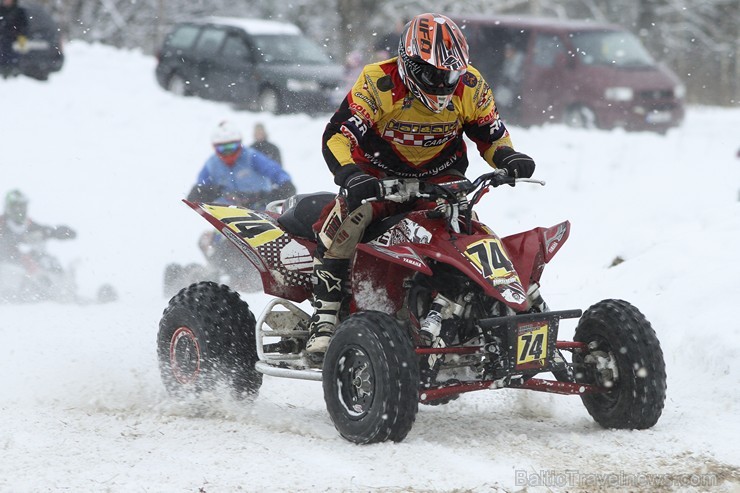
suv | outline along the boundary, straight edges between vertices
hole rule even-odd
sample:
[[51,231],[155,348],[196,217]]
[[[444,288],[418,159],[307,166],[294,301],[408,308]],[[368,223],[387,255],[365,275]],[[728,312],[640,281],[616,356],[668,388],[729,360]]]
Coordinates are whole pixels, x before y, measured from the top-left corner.
[[30,2],[23,2],[22,6],[28,18],[28,34],[27,51],[21,55],[18,64],[18,72],[38,80],[47,80],[50,73],[61,70],[64,60],[60,30],[50,14],[39,4]]
[[684,115],[684,87],[676,75],[667,68],[655,62],[637,38],[619,26],[591,22],[505,16],[487,18],[458,16],[454,19],[465,33],[470,46],[471,61],[491,85],[502,116],[508,121],[522,125],[535,125],[550,122],[564,122],[572,126],[605,128],[622,127],[628,130],[652,130],[662,133],[682,122]]
[[237,103],[249,109],[269,111],[274,113],[304,111],[333,111],[343,74],[342,66],[332,61],[320,46],[304,36],[296,25],[286,23],[255,19],[215,18],[178,23],[166,38],[163,46],[159,52],[156,76],[159,84],[164,88],[175,93]]

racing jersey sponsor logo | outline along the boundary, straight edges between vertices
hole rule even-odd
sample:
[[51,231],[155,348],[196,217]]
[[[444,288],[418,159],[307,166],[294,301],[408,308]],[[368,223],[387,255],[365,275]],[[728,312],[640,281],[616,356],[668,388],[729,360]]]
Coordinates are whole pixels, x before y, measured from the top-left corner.
[[368,129],[367,123],[357,114],[355,114],[343,123],[340,129],[343,135],[351,141],[351,146],[357,146],[361,138],[367,133]]
[[408,146],[417,146],[428,147],[441,145],[453,139],[459,135],[458,125],[457,121],[450,122],[430,123],[408,122],[401,122],[394,120],[390,120],[386,126],[383,133],[383,138],[398,144]]
[[[378,107],[376,100],[358,91],[353,93],[353,97],[360,99],[366,103],[374,113],[377,113]],[[355,106],[360,106],[356,104],[358,103],[353,103],[349,106],[352,108]]]
[[454,155],[443,162],[439,164],[414,171],[406,171],[389,166],[379,159],[377,155],[368,152],[364,152],[363,155],[366,160],[375,166],[391,175],[406,178],[419,178],[435,176],[456,164],[459,159],[460,159],[458,155]]
[[478,119],[476,122],[479,126],[482,126],[487,125],[496,120],[499,120],[499,116],[497,112],[494,107],[486,116],[485,116]]
[[[371,120],[371,116],[367,110],[362,106],[358,104],[353,102],[349,106],[351,110],[355,113],[359,114],[363,119],[367,120]],[[375,110],[372,111],[376,112]]]
[[461,78],[463,83],[463,84],[469,87],[474,87],[478,84],[478,80],[476,76],[469,72],[464,73]]
[[373,82],[371,78],[368,74],[365,74],[365,83],[362,87],[367,90],[372,91],[372,97],[377,101],[381,101],[380,95],[376,86]]
[[482,93],[477,103],[477,108],[481,108],[487,106],[492,100],[492,93],[488,84],[484,84]]

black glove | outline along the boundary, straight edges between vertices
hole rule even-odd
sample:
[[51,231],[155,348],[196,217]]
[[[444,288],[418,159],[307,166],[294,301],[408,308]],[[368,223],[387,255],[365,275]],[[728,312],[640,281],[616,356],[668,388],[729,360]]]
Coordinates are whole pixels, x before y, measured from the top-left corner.
[[379,179],[358,170],[350,175],[346,178],[342,187],[341,194],[346,198],[348,209],[352,211],[361,205],[364,199],[373,198],[381,198],[381,184]]
[[200,185],[196,184],[191,190],[187,197],[187,200],[193,202],[211,202],[219,198],[223,192],[223,187],[216,185]]
[[54,228],[53,237],[57,239],[74,239],[76,236],[76,232],[69,227],[64,225],[61,225]]
[[266,193],[265,198],[267,203],[277,200],[287,199],[289,197],[296,194],[296,187],[289,181],[282,184]]
[[509,147],[500,147],[494,152],[493,161],[497,168],[506,170],[509,176],[515,178],[528,178],[533,175],[535,168],[535,162],[531,157],[523,153],[518,152]]

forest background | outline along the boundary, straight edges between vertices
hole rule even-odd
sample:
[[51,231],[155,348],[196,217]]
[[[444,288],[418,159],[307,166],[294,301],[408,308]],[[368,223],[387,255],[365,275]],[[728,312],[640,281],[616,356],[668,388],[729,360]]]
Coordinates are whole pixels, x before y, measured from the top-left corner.
[[589,19],[621,25],[638,36],[656,59],[672,68],[687,86],[687,103],[738,107],[740,100],[740,0],[414,0],[35,0],[47,7],[58,22],[65,38],[98,42],[122,48],[136,48],[153,55],[174,22],[210,15],[261,18],[294,22],[309,36],[322,44],[339,63],[343,63],[351,51],[365,52],[370,61],[377,40],[397,30],[404,21],[416,14],[429,11],[450,14],[472,14],[476,16],[512,14],[569,19]]

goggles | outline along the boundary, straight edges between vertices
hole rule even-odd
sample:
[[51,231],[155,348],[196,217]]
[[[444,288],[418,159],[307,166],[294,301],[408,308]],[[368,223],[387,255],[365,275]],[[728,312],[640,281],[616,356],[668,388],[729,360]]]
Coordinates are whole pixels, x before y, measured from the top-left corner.
[[435,95],[448,95],[453,92],[460,78],[466,71],[466,69],[458,70],[443,70],[427,63],[420,63],[414,60],[410,60],[410,68],[418,82],[422,85],[423,89],[430,94]]
[[218,144],[214,145],[216,152],[220,155],[228,156],[236,153],[241,147],[241,142],[230,142],[228,143]]

